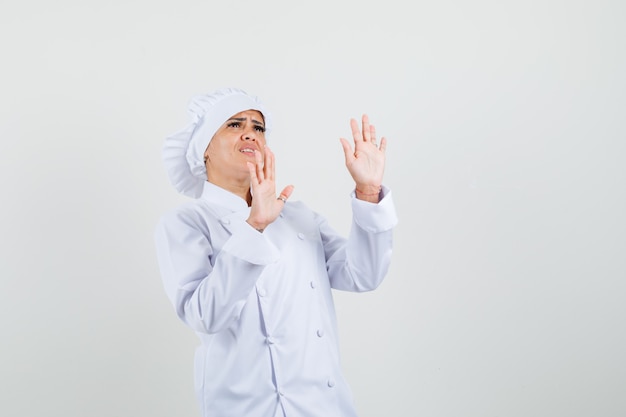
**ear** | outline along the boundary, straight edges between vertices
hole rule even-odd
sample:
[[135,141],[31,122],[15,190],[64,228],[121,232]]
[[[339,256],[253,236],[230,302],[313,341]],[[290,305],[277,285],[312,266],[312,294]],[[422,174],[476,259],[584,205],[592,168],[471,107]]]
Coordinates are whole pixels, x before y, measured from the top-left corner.
[[206,163],[209,158],[209,147],[211,142],[209,142],[209,143],[205,149],[203,157],[204,158],[204,162],[206,165]]

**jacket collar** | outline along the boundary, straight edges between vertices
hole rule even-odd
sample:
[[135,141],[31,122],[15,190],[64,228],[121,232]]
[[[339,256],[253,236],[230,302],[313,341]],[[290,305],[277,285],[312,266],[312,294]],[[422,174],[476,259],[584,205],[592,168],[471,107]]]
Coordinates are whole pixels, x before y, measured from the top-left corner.
[[246,201],[234,194],[218,186],[205,180],[202,194],[200,198],[211,205],[217,205],[231,212],[238,212],[248,208]]

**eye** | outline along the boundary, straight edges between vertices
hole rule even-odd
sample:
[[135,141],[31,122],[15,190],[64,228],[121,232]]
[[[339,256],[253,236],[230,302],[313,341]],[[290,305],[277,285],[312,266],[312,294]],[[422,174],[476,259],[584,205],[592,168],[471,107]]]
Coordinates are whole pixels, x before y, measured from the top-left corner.
[[228,123],[227,127],[234,127],[236,128],[241,126],[241,123],[237,121],[235,121]]
[[265,127],[259,125],[255,125],[255,128],[258,132],[263,133],[266,131]]

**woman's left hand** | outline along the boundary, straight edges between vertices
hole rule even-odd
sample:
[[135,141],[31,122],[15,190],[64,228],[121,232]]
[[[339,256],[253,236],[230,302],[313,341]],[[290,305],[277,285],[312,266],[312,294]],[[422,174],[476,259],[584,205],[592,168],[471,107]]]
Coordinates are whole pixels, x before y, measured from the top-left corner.
[[382,137],[379,146],[377,143],[375,127],[369,123],[369,119],[367,115],[362,115],[362,130],[359,129],[358,122],[354,119],[350,120],[351,128],[355,146],[353,151],[347,139],[340,138],[341,143],[344,151],[346,167],[354,180],[356,184],[357,198],[378,203],[378,196],[382,183],[385,161],[386,138]]

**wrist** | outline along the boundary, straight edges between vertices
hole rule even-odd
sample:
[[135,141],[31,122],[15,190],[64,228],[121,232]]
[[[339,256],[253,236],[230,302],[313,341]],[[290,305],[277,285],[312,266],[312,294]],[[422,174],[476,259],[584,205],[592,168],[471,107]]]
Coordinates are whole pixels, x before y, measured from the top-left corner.
[[356,193],[361,195],[364,196],[378,196],[382,190],[382,186],[380,185],[363,185],[357,184],[355,188]]
[[380,200],[380,195],[382,188],[381,186],[375,187],[377,186],[366,186],[362,188],[358,185],[355,189],[355,195],[357,199],[368,202],[373,203],[378,203]]
[[263,226],[254,222],[253,222],[249,219],[247,219],[246,222],[252,227],[256,230],[261,233],[263,233],[265,226]]

